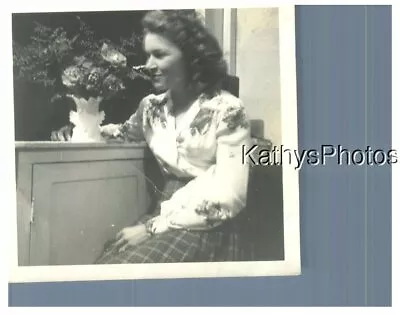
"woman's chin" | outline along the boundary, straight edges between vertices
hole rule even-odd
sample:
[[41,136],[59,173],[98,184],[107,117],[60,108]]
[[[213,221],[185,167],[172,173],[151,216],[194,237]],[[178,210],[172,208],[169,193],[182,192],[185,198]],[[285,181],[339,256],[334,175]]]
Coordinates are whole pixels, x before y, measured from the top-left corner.
[[153,82],[153,86],[157,92],[163,92],[167,90],[167,88],[164,84],[157,82]]

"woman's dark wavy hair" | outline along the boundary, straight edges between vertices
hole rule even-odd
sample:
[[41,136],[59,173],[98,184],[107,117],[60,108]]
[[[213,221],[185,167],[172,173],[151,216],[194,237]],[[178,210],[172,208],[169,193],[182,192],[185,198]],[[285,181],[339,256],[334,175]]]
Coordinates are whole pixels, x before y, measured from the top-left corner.
[[222,50],[217,40],[205,27],[202,19],[195,10],[158,10],[148,12],[143,18],[142,23],[145,34],[149,32],[161,35],[169,40],[181,49],[186,66],[190,87],[194,88],[197,93],[204,93],[209,96],[215,95],[221,90],[222,82],[227,74],[227,65],[224,59]]

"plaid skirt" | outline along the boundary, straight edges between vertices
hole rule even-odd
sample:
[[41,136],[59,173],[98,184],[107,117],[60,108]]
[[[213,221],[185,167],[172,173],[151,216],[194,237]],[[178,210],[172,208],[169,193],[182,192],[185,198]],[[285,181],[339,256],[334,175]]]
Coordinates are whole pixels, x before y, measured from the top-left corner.
[[[148,263],[203,262],[234,261],[249,261],[254,260],[254,245],[244,236],[242,224],[246,219],[244,215],[240,215],[213,229],[202,231],[193,231],[180,229],[172,230],[159,234],[157,234],[137,245],[128,247],[121,253],[115,245],[115,241],[111,240],[106,244],[103,252],[99,258],[95,261],[95,264],[125,264]],[[186,184],[188,180],[174,178],[167,181],[155,207],[153,214],[144,216],[138,223],[143,223],[152,217],[159,215],[161,202],[170,198],[174,192]]]

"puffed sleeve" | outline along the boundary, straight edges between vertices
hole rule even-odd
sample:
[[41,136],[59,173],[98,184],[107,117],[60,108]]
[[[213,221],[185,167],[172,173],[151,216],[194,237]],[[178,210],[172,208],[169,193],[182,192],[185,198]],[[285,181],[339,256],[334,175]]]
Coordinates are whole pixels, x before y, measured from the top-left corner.
[[[215,164],[211,166],[208,170],[191,181],[186,185],[174,193],[170,199],[161,204],[161,218],[159,218],[160,225],[167,226],[171,229],[208,229],[221,224],[226,220],[234,217],[245,208],[246,204],[248,178],[249,174],[249,164],[243,161],[242,155],[243,149],[250,146],[250,125],[242,103],[238,98],[236,101],[226,106],[219,112],[217,121],[216,138],[217,143]],[[163,228],[158,228],[159,232],[163,232]],[[157,234],[157,226],[153,229]]]

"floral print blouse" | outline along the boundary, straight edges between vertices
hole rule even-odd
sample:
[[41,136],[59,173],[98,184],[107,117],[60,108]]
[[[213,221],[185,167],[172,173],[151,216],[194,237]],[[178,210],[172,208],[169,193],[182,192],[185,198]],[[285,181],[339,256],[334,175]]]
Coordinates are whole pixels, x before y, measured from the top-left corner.
[[161,215],[154,219],[154,225],[160,225],[154,229],[155,233],[164,231],[171,228],[176,229],[207,229],[220,225],[223,221],[234,217],[245,208],[246,201],[249,165],[242,160],[242,151],[250,146],[250,126],[242,101],[225,90],[210,99],[202,95],[193,103],[185,113],[179,115],[178,121],[171,112],[172,104],[168,92],[158,95],[151,94],[142,100],[137,111],[123,124],[118,127],[117,133],[132,141],[146,141],[161,166],[164,173],[179,177],[192,178],[186,185],[175,192],[170,199],[161,203]]

